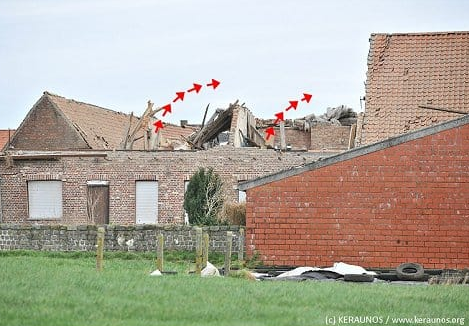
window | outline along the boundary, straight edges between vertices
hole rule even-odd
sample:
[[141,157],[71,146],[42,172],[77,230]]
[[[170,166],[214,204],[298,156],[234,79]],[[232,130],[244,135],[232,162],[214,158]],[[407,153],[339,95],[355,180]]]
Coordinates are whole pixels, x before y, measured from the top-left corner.
[[29,216],[30,219],[58,219],[62,218],[62,181],[28,181],[28,194]]
[[247,192],[238,190],[238,202],[241,203],[245,203],[246,201],[246,193]]
[[109,224],[109,181],[96,180],[94,181],[87,181],[87,202],[88,218],[90,222],[100,225]]
[[156,224],[158,221],[158,181],[136,181],[136,224]]
[[[243,191],[238,190],[238,203],[245,203],[246,201],[246,193],[247,192]],[[241,180],[237,183],[241,183],[247,181],[245,180]]]

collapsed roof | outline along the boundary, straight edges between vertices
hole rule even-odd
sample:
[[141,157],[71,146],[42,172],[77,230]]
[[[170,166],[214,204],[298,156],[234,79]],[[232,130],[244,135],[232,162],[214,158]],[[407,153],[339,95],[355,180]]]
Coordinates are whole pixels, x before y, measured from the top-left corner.
[[[141,117],[114,111],[90,104],[68,99],[45,91],[42,96],[25,118],[10,142],[8,149],[29,150],[197,150],[227,144],[237,147],[245,147],[276,148],[279,140],[277,136],[266,140],[263,128],[264,124],[275,125],[275,121],[256,119],[250,110],[238,101],[229,105],[227,109],[217,109],[209,120],[201,125],[190,125],[183,121],[180,127],[167,123],[155,134],[153,124],[157,119],[153,116],[163,108],[153,108],[153,104],[149,101],[146,109]],[[299,150],[310,150],[310,141],[303,141],[311,138],[311,126],[317,123],[348,125],[356,121],[356,113],[345,106],[330,108],[327,113],[318,117],[311,115],[304,118],[286,121],[287,129],[291,126],[302,135],[288,134],[289,148]],[[280,138],[283,132],[279,132]]]
[[[149,150],[151,128],[146,124],[142,124],[140,118],[132,115],[114,111],[94,105],[65,98],[45,91],[42,96],[29,112],[11,139],[10,149],[39,150],[77,150],[90,149],[94,150],[113,149],[126,149],[126,141],[129,134],[133,134],[132,143],[129,149],[140,150]],[[165,128],[161,132],[158,146],[165,149],[173,149],[174,142],[182,141],[181,136],[187,137],[194,132],[195,128],[189,127],[182,127],[170,124],[166,124]],[[53,132],[54,127],[57,132]],[[57,140],[57,136],[62,138]]]

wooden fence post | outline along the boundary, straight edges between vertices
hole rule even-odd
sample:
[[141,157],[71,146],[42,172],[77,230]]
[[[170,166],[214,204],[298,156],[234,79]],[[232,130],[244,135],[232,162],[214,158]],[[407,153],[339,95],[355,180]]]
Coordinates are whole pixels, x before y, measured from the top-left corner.
[[157,269],[161,272],[163,271],[164,255],[164,238],[163,234],[159,234],[157,238],[157,259],[156,263],[157,265]]
[[97,271],[102,271],[103,269],[103,262],[104,242],[104,238],[105,230],[103,227],[99,227],[97,231],[97,248],[96,265]]
[[202,238],[202,230],[200,227],[196,227],[196,274],[199,275],[201,274],[202,266],[203,252],[202,254],[203,249]]
[[233,234],[232,231],[227,231],[226,245],[225,252],[224,271],[224,276],[229,276],[231,263],[232,243]]
[[206,267],[207,266],[209,250],[209,235],[208,233],[204,233],[203,236],[203,256],[202,265],[202,269]]
[[240,228],[239,232],[238,251],[238,261],[244,261],[244,246],[245,236],[245,232],[244,228]]

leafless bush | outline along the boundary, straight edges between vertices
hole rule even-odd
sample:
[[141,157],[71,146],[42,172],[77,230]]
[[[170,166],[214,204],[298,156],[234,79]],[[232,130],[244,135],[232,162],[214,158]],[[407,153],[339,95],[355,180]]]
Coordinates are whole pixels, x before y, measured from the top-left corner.
[[234,225],[246,225],[246,204],[244,203],[226,203],[224,206],[222,215],[224,220],[226,220],[229,224]]

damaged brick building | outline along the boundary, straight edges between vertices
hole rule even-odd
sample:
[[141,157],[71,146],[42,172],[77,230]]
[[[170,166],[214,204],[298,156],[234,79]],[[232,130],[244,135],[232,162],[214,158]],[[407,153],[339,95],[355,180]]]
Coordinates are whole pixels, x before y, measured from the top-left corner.
[[[149,223],[184,224],[183,202],[186,183],[199,167],[211,167],[222,176],[228,201],[235,202],[240,200],[237,188],[239,182],[303,164],[337,152],[310,151],[295,144],[288,152],[271,149],[256,126],[256,120],[248,109],[236,103],[226,110],[217,110],[204,126],[192,126],[185,123],[180,126],[167,124],[156,136],[149,127],[152,121],[149,115],[139,118],[45,92],[28,114],[12,138],[8,141],[0,160],[0,215],[2,223],[67,224],[145,224]],[[223,133],[226,137],[226,143],[222,139]]]
[[291,169],[242,183],[239,189],[247,191],[247,249],[251,254],[256,252],[265,263],[275,265],[327,266],[334,262],[342,261],[367,267],[393,268],[403,262],[417,262],[428,268],[465,268],[469,266],[469,65],[468,57],[469,32],[449,32],[445,33],[377,34],[371,35],[367,77],[365,112],[358,118],[356,143],[361,146],[296,169]]

